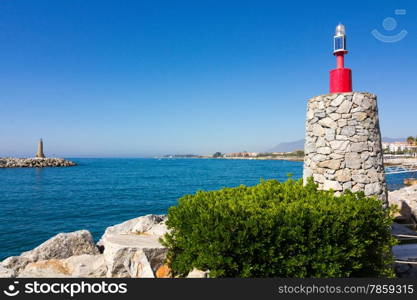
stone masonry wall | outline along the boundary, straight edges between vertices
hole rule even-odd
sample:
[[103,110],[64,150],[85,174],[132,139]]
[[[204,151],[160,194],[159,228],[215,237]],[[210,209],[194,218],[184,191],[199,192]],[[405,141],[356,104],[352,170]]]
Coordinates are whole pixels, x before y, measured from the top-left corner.
[[376,195],[386,206],[387,200],[387,191],[384,173],[383,156],[380,134],[376,94],[356,92],[349,93],[337,93],[317,96],[310,99],[308,103],[306,127],[304,171],[303,176],[304,180],[312,175],[320,189],[332,189],[339,194],[344,190],[363,191],[366,196]]

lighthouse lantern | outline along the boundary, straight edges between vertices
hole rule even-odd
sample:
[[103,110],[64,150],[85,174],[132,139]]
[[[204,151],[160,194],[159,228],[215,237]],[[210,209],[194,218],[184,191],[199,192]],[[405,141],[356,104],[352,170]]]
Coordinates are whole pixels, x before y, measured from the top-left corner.
[[346,39],[345,28],[343,24],[339,24],[336,28],[334,38],[334,53],[341,52],[347,53],[346,46]]
[[345,29],[344,25],[339,23],[336,27],[334,38],[334,49],[333,53],[336,58],[336,69],[330,71],[330,93],[337,93],[352,92],[352,77],[350,68],[344,68],[344,55],[348,53],[346,49],[346,36]]

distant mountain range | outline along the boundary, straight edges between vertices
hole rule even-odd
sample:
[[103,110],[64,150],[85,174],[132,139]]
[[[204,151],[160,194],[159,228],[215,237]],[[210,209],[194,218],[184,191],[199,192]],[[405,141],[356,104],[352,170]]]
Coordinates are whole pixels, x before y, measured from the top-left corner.
[[[297,150],[303,150],[304,148],[304,139],[300,139],[302,140],[298,140],[290,142],[284,142],[279,144],[272,148],[265,152],[291,152]],[[383,137],[381,142],[389,142],[387,143],[396,142],[405,142],[407,138],[397,138]]]
[[393,142],[405,142],[406,140],[406,138],[394,138],[386,137],[382,137],[382,142],[392,143]]
[[279,144],[267,151],[268,152],[291,152],[297,150],[303,150],[304,148],[304,139],[299,140],[290,142],[284,142]]

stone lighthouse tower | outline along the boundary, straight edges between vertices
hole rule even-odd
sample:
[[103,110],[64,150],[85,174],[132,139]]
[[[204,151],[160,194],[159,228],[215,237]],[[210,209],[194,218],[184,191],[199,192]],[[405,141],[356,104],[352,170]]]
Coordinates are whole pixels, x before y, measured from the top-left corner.
[[303,175],[304,180],[312,176],[320,189],[333,190],[338,194],[346,190],[363,191],[366,196],[377,196],[386,206],[387,202],[387,191],[384,173],[383,157],[376,95],[365,92],[352,92],[351,70],[344,67],[344,55],[347,53],[345,27],[340,23],[336,28],[336,33],[334,37],[334,49],[333,53],[336,57],[337,66],[335,70],[330,71],[330,93],[311,98],[308,102],[306,124],[305,149],[305,155]]
[[37,153],[36,154],[36,158],[45,158],[45,156],[43,152],[43,141],[41,138],[38,143]]

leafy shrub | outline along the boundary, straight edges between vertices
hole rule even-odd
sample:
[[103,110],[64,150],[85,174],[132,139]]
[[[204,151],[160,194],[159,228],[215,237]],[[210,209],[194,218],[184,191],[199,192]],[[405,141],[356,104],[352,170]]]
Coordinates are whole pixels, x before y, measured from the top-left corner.
[[289,179],[285,184],[270,179],[252,187],[243,186],[207,192],[200,191],[193,195],[187,195],[179,199],[178,206],[169,208],[167,226],[171,231],[160,241],[169,248],[167,260],[175,275],[185,276],[191,269],[210,270],[210,277],[362,277],[384,277],[393,275],[391,268],[392,258],[391,247],[395,242],[390,233],[391,218],[389,209],[382,208],[380,201],[374,198],[366,198],[363,193],[355,193],[347,192],[336,198],[331,191],[320,191],[311,179],[304,187],[301,180],[295,181]]

